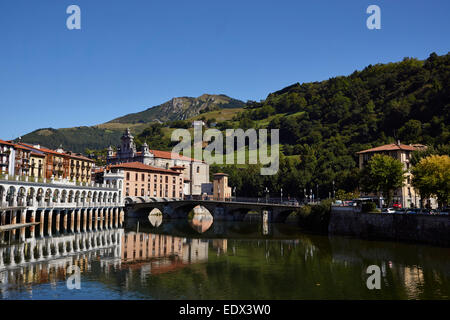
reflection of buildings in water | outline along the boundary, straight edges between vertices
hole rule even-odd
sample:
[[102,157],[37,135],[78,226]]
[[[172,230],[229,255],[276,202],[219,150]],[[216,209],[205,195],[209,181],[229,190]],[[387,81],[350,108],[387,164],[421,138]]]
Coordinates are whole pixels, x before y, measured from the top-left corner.
[[141,274],[141,280],[147,275],[169,272],[184,267],[188,264],[204,261],[208,259],[208,240],[188,239],[167,235],[130,232],[123,235],[122,246],[122,261],[127,268],[132,269],[139,269]]
[[190,263],[196,263],[208,260],[208,247],[209,243],[208,240],[196,239],[187,239],[185,244],[183,247],[183,261]]
[[422,269],[416,266],[408,267],[405,266],[404,268],[400,268],[403,274],[403,280],[406,292],[409,298],[419,298],[418,294],[423,290],[419,288],[423,285],[424,281],[423,273]]
[[217,250],[217,253],[218,255],[222,253],[227,253],[227,243],[228,243],[227,239],[215,239],[213,240],[212,241],[212,247]]
[[2,295],[7,295],[7,291],[3,291],[1,287],[18,286],[26,284],[37,284],[50,283],[55,285],[59,281],[64,281],[66,278],[66,271],[69,266],[74,265],[78,266],[82,273],[91,269],[91,264],[95,259],[100,260],[100,265],[103,271],[107,272],[110,267],[120,267],[121,244],[123,229],[112,229],[110,230],[94,231],[63,235],[58,237],[30,238],[23,242],[0,247],[0,291]]
[[166,235],[143,233],[129,232],[123,235],[122,248],[122,253],[121,258],[123,262],[129,262],[144,261],[152,258],[156,258],[172,256],[181,256],[183,240],[185,239]]
[[213,222],[213,219],[204,219],[204,218],[200,216],[201,217],[194,216],[194,218],[189,221],[189,223],[194,230],[200,233],[203,233],[207,231],[211,226]]

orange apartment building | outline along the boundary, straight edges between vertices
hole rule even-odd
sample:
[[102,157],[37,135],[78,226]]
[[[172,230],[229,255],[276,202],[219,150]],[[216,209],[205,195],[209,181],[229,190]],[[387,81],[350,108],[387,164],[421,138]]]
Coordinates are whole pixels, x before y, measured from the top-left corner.
[[[118,170],[122,170],[124,174],[123,194],[127,197],[153,197],[162,198],[166,197],[173,198],[183,198],[183,183],[182,168],[176,166],[169,169],[158,168],[144,164],[140,162],[129,162],[108,166],[105,171],[110,171],[113,173]],[[101,182],[98,177],[96,177],[97,182]]]
[[[52,150],[35,144],[35,146],[23,143],[19,143],[14,146],[22,149],[26,149],[31,152],[31,156],[35,158],[34,176],[40,177],[40,172],[39,168],[42,168],[42,176],[47,179],[51,179],[53,177],[56,179],[68,179],[72,181],[87,183],[91,183],[91,172],[94,165],[94,160],[72,152],[65,152],[61,147],[56,150]],[[42,161],[42,154],[45,157]]]

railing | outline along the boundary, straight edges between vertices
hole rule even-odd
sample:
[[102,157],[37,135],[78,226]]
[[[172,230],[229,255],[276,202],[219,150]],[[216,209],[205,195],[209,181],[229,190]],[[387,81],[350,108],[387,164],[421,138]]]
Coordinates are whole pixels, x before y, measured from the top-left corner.
[[107,183],[99,184],[92,181],[89,184],[88,182],[72,181],[68,179],[54,179],[56,178],[46,179],[46,178],[23,175],[17,176],[19,175],[0,174],[0,180],[8,181],[27,182],[47,184],[53,184],[73,186],[98,188],[109,189],[117,190],[118,188],[112,184],[105,184]]
[[206,196],[185,196],[183,200],[198,200],[209,201],[232,202],[254,203],[263,204],[272,204],[292,206],[300,206],[301,202],[294,198],[268,197],[258,197],[254,198],[250,197],[228,197],[230,198],[215,197],[211,195]]

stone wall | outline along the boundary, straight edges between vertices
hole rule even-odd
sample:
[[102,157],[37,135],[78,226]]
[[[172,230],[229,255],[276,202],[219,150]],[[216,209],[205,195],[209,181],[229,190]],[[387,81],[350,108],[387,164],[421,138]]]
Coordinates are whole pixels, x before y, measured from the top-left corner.
[[347,211],[342,208],[332,208],[328,231],[330,235],[343,235],[354,236],[366,239],[371,239],[418,242],[450,247],[450,216],[423,215],[409,214],[359,213],[350,208]]

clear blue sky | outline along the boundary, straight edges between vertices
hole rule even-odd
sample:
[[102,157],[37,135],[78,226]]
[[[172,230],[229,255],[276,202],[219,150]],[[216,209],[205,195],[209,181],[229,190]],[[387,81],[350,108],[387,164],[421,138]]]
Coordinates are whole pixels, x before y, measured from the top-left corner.
[[[352,0],[339,1],[265,0],[172,0],[168,1],[144,0],[0,0],[0,138],[11,139],[39,128],[50,127],[56,128],[99,124],[128,113],[137,112],[179,96],[198,96],[204,93],[224,94],[243,100],[261,100],[272,92],[294,83],[324,80],[337,75],[346,75],[374,63],[398,61],[407,56],[425,59],[432,51],[442,55],[450,50],[450,0],[409,1],[403,0],[376,1]],[[366,25],[366,9],[371,3],[381,6],[382,30],[367,30]],[[66,8],[73,3],[81,7],[82,29],[70,31],[66,27]]]

